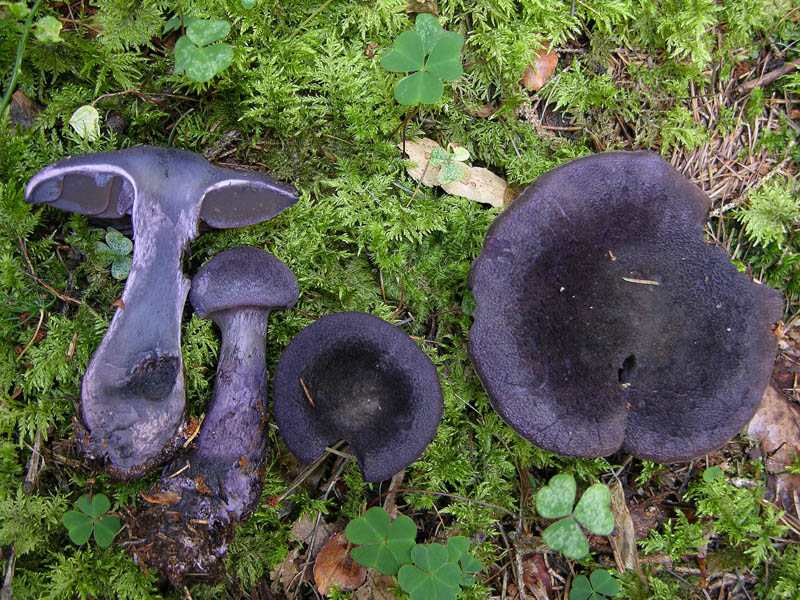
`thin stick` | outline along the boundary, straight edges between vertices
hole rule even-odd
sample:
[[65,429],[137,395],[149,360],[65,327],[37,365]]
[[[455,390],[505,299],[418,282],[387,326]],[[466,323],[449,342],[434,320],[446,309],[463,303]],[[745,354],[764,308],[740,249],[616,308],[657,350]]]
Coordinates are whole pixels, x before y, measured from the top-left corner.
[[13,594],[12,583],[15,567],[16,556],[13,542],[10,547],[6,572],[3,585],[0,591],[0,600],[13,600]]
[[660,285],[658,281],[640,279],[632,278],[622,277],[623,280],[627,282],[646,285],[651,285],[656,286]]
[[42,441],[42,436],[41,429],[37,428],[34,439],[34,445],[32,451],[32,455],[28,467],[27,473],[22,486],[23,493],[30,494],[34,491],[41,463],[43,459],[40,452]]
[[741,94],[745,94],[751,91],[753,88],[767,85],[777,79],[794,71],[795,69],[800,68],[800,59],[786,63],[781,67],[768,72],[756,79],[746,82],[739,86],[738,91]]
[[[326,451],[321,454],[311,463],[304,468],[298,475],[293,482],[289,485],[285,491],[276,498],[275,503],[278,504],[284,500],[324,461],[331,453],[326,447]],[[337,449],[344,444],[344,440],[340,440],[335,444],[330,447],[333,449]]]
[[311,20],[316,16],[329,5],[332,0],[326,0],[325,2],[300,24],[290,36],[288,39],[290,40]]
[[32,345],[35,341],[37,337],[44,319],[45,311],[42,309],[40,309],[40,315],[38,323],[35,331],[32,337],[28,343],[17,358],[15,362],[18,363],[22,358],[27,351]]
[[308,389],[302,377],[299,380],[300,384],[307,399],[311,406],[315,408],[315,404],[309,390]]

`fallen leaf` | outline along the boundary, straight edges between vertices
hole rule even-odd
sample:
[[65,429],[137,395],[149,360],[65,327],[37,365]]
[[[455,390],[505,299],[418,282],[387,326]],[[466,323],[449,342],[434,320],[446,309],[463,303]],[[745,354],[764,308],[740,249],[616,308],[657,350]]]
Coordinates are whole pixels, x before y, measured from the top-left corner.
[[542,554],[539,553],[525,554],[521,559],[522,569],[522,580],[526,587],[536,600],[549,600],[552,596],[552,582]]
[[767,489],[781,509],[788,510],[798,502],[800,494],[800,475],[795,475],[785,472],[787,468],[795,463],[795,454],[800,455],[800,407],[788,399],[770,384],[763,394],[761,405],[748,425],[747,434],[758,441],[760,447],[754,451],[754,457],[760,457],[762,449],[766,456],[765,464],[767,472],[772,476],[767,479]]
[[39,106],[21,91],[15,91],[12,96],[9,116],[14,123],[25,128],[33,127],[35,118],[39,111]]
[[364,584],[356,590],[353,596],[354,600],[397,600],[397,596],[390,590],[398,585],[392,576],[381,574],[373,570],[371,570]]
[[[449,194],[462,197],[501,208],[511,202],[514,197],[506,181],[485,168],[464,165],[465,175],[461,180],[444,185],[442,189]],[[408,173],[414,180],[428,187],[438,186],[438,175],[441,165],[435,166],[429,164],[431,153],[435,148],[442,148],[437,142],[428,138],[423,138],[417,141],[406,141],[405,149],[413,166],[407,166]],[[397,144],[401,149],[403,144]]]
[[544,48],[533,51],[533,59],[530,65],[526,69],[522,79],[522,84],[530,91],[539,91],[551,77],[554,72],[558,62],[558,56],[552,51],[550,42],[544,42]]
[[327,544],[320,551],[315,562],[313,572],[315,582],[320,593],[326,595],[333,586],[337,585],[342,589],[347,589],[351,590],[359,587],[366,580],[366,567],[355,562],[350,556],[351,544],[344,535],[344,532],[339,532],[331,537]]
[[170,505],[176,503],[180,500],[180,495],[175,492],[168,492],[149,494],[143,491],[140,491],[140,495],[144,501],[149,503]]
[[320,551],[334,533],[341,531],[342,527],[340,523],[328,524],[321,518],[315,532],[314,529],[314,522],[306,512],[292,525],[291,532],[293,537],[302,543],[309,545],[314,537],[313,547],[310,550],[310,557],[315,558]]
[[[275,596],[287,595],[291,588],[295,587],[301,578],[297,577],[300,571],[301,560],[300,559],[300,547],[295,547],[290,551],[282,562],[270,571],[270,578],[272,582],[270,589]],[[281,584],[283,589],[279,590]]]
[[475,118],[488,118],[495,113],[499,109],[495,102],[485,104],[477,108],[473,109],[467,109],[467,113],[471,116]]
[[641,569],[639,563],[639,558],[636,545],[634,524],[626,502],[624,492],[621,484],[618,480],[611,490],[610,508],[614,516],[615,528],[609,538],[618,569],[621,573],[627,570],[634,570],[641,575]]

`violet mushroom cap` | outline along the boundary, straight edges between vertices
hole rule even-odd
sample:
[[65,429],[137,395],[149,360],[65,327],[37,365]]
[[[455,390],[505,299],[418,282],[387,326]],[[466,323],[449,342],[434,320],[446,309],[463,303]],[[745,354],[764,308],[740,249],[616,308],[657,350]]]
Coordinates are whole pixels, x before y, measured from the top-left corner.
[[636,457],[661,462],[688,460],[720,447],[744,427],[758,407],[776,356],[776,340],[768,326],[781,317],[781,297],[775,289],[753,283],[733,266],[725,250],[706,244],[702,230],[711,200],[656,154],[612,151],[573,160],[542,175],[491,224],[481,254],[473,263],[469,283],[475,298],[474,324],[469,333],[469,355],[493,406],[505,422],[533,444],[560,454],[597,458],[624,449]]
[[47,203],[65,210],[101,218],[116,218],[131,212],[135,239],[131,268],[122,297],[123,308],[116,311],[106,335],[87,366],[82,385],[81,415],[85,429],[78,424],[77,432],[82,450],[90,458],[103,463],[112,476],[135,479],[168,457],[179,443],[186,402],[184,370],[180,347],[180,323],[190,283],[181,270],[183,253],[197,234],[200,219],[214,227],[225,228],[252,224],[273,217],[297,201],[294,189],[262,175],[235,171],[210,164],[200,155],[175,149],[143,146],[124,150],[77,156],[50,165],[31,178],[26,191],[27,203]]
[[156,568],[176,585],[194,575],[209,581],[220,575],[221,563],[233,534],[232,525],[247,518],[257,507],[263,485],[263,464],[266,456],[268,435],[266,410],[267,398],[266,343],[267,323],[270,311],[294,305],[299,295],[298,284],[291,270],[273,255],[255,248],[239,247],[221,252],[204,265],[193,278],[190,300],[198,315],[211,318],[221,329],[222,341],[212,399],[191,450],[168,464],[150,497],[174,499],[170,505],[148,503],[129,520],[131,531],[145,542],[130,548],[139,563]]
[[[417,459],[434,437],[443,412],[443,398],[437,371],[431,361],[407,334],[383,320],[367,313],[343,312],[322,317],[298,333],[285,350],[276,368],[273,386],[273,402],[276,421],[287,448],[303,463],[311,462],[324,452],[326,447],[341,439],[346,440],[360,467],[365,481],[375,482],[387,479]],[[303,383],[311,397],[312,405],[303,388]]]

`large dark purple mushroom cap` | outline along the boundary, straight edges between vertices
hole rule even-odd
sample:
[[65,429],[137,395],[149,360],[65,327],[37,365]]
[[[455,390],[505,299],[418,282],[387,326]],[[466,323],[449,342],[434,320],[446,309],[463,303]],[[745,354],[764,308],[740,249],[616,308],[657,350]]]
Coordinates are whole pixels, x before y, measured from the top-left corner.
[[469,281],[477,303],[468,351],[495,411],[518,433],[536,445],[561,454],[589,457],[605,456],[623,448],[637,457],[662,462],[689,460],[719,447],[741,430],[757,409],[775,359],[776,341],[768,326],[782,315],[779,292],[753,282],[734,267],[724,249],[706,244],[702,229],[711,201],[662,159],[650,153],[614,151],[573,160],[541,176],[490,225],[481,254],[473,264]]
[[[301,331],[287,347],[276,368],[273,389],[274,408],[277,424],[288,448],[302,462],[311,462],[339,438],[347,441],[361,468],[364,479],[373,482],[387,479],[417,459],[434,437],[442,415],[443,399],[437,372],[431,361],[405,333],[379,318],[366,313],[346,312],[323,317]],[[307,387],[310,402],[302,386]]]

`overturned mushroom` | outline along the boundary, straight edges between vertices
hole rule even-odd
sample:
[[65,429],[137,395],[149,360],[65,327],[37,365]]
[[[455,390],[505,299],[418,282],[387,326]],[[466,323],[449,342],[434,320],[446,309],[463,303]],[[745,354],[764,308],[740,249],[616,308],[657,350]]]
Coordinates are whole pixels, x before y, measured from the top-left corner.
[[297,201],[293,189],[264,176],[215,167],[199,155],[180,150],[142,146],[125,150],[79,156],[52,164],[35,175],[27,185],[26,200],[30,203],[48,203],[61,209],[101,218],[116,218],[131,212],[135,238],[131,270],[122,297],[122,307],[116,312],[104,338],[87,366],[82,385],[81,414],[84,427],[77,426],[80,446],[89,458],[103,463],[115,477],[136,478],[169,456],[179,439],[186,404],[183,365],[180,347],[180,321],[190,283],[181,271],[182,256],[190,241],[197,237],[199,220],[218,228],[237,227],[269,219]]
[[702,230],[711,201],[662,159],[648,152],[609,152],[574,160],[541,176],[491,224],[481,253],[472,266],[470,281],[477,305],[469,338],[469,355],[495,409],[507,423],[530,442],[556,453],[588,457],[604,456],[623,449],[640,458],[663,462],[687,460],[718,448],[744,427],[758,406],[775,358],[776,341],[768,326],[781,316],[781,296],[773,289],[755,284],[733,267],[725,250],[706,244]]
[[190,300],[199,316],[211,318],[221,331],[222,343],[211,402],[192,449],[165,468],[162,477],[150,494],[144,495],[146,506],[129,520],[132,533],[145,541],[131,549],[138,563],[157,568],[175,584],[193,575],[212,580],[218,574],[220,559],[226,552],[234,524],[246,518],[255,510],[263,484],[262,478],[267,439],[266,394],[267,379],[265,347],[268,317],[271,310],[294,305],[300,292],[292,271],[274,256],[256,248],[240,247],[220,253],[202,267],[192,281]]
[[431,361],[405,333],[379,318],[365,313],[345,312],[323,317],[301,331],[287,347],[276,368],[273,386],[273,400],[276,421],[287,447],[302,462],[311,462],[340,438],[347,441],[360,466],[365,480],[375,482],[386,479],[416,460],[433,438],[442,416],[443,398],[437,372]]

